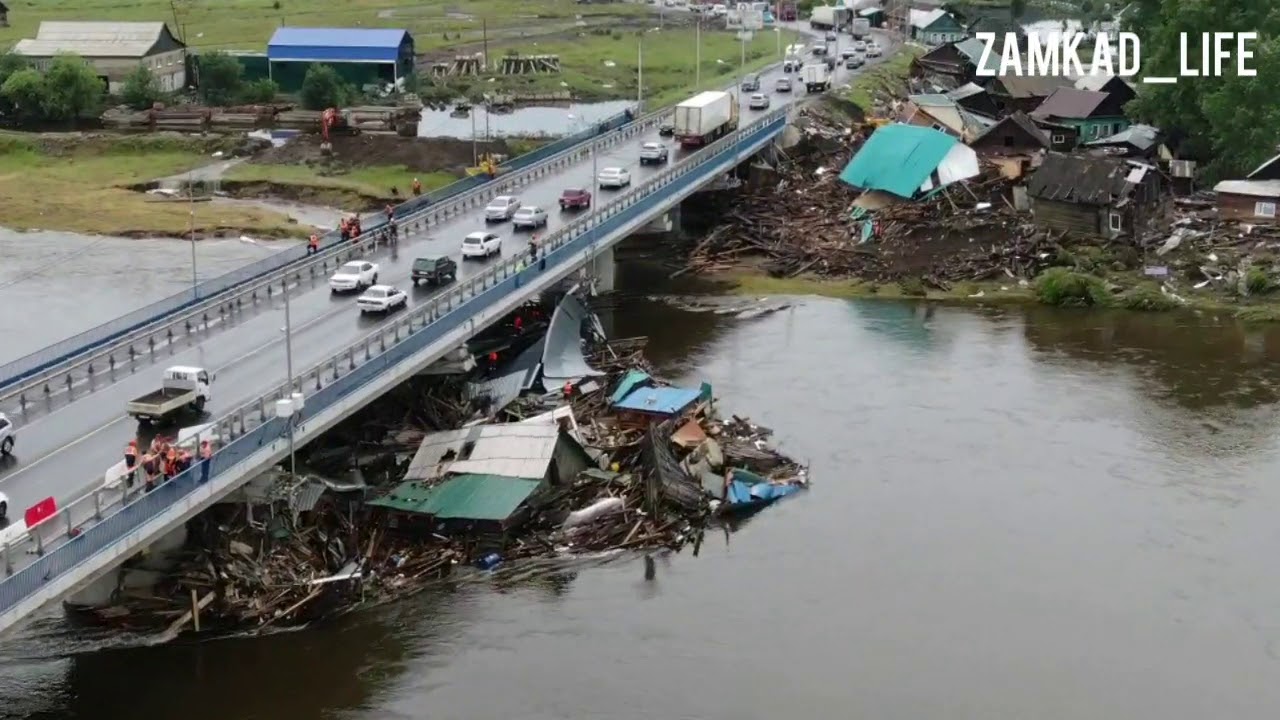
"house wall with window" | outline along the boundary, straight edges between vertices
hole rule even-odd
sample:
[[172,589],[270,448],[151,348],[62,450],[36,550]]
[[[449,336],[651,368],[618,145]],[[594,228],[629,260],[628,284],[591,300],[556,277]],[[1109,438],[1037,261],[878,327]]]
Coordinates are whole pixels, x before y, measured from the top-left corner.
[[1280,218],[1280,181],[1272,180],[1250,181],[1224,181],[1215,186],[1219,215],[1222,219],[1254,223],[1277,223]]

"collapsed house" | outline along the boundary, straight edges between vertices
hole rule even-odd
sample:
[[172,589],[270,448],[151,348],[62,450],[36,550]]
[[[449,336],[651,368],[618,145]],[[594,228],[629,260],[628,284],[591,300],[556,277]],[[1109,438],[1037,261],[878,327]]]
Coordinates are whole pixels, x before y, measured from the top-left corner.
[[1081,156],[1049,153],[1028,182],[1028,192],[1036,224],[1050,230],[1111,239],[1137,236],[1151,220],[1159,216],[1163,200],[1160,174],[1153,165],[1115,157]]
[[952,136],[935,129],[902,124],[894,124],[877,128],[838,176],[842,182],[860,190],[885,192],[899,198],[912,199],[922,197],[953,183],[979,175],[976,153]]

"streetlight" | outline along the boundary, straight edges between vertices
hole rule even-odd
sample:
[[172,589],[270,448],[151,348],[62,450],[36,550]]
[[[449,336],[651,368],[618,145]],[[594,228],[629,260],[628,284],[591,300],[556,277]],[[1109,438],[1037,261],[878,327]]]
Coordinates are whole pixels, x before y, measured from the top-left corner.
[[195,230],[195,213],[193,172],[189,170],[188,175],[189,217],[189,236],[191,248],[192,281],[193,301],[198,299],[198,284],[197,261]]
[[700,14],[696,19],[695,36],[695,91],[701,91],[701,39],[700,35],[702,18]]
[[[294,393],[294,375],[292,358],[291,325],[291,319],[288,280],[287,275],[282,285],[285,316],[285,325],[283,329],[285,337],[287,383],[287,394],[291,400]],[[289,434],[288,438],[290,462],[290,474],[296,476],[296,458],[294,448],[294,415],[291,413],[289,421]],[[267,249],[253,239],[242,235],[240,241],[260,248]]]
[[[592,203],[589,209],[594,210],[599,191],[598,186],[598,175],[596,145],[597,137],[593,132],[589,139],[589,149],[592,167]],[[585,117],[578,117],[571,113],[566,116],[573,125],[581,126],[584,130],[588,128]]]

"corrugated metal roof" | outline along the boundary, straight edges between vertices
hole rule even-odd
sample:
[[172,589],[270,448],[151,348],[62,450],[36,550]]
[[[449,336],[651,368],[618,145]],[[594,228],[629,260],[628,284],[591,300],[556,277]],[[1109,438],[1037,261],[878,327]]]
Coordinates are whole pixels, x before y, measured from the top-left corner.
[[620,401],[614,403],[614,408],[620,410],[672,415],[677,414],[696,402],[701,395],[701,390],[669,387],[644,387],[632,391]]
[[86,58],[101,57],[144,57],[168,30],[164,22],[63,22],[47,21],[40,23],[36,38],[20,40],[14,48],[14,52],[21,55],[36,57],[50,57],[59,53],[74,53]]
[[400,48],[405,39],[412,40],[405,29],[280,27],[276,30],[268,43],[268,56],[273,61],[301,61],[396,62],[400,56]]
[[[1059,76],[1003,75],[997,79],[1011,98],[1020,99],[1050,96],[1057,88],[1072,85],[1074,81],[1070,78]],[[996,60],[998,69],[998,57]]]
[[640,370],[630,369],[619,382],[619,384],[610,398],[611,403],[618,403],[638,387],[647,383],[651,380],[650,375]]
[[1271,198],[1280,197],[1280,180],[1225,180],[1214,186],[1214,192],[1222,193]]
[[1043,103],[1032,112],[1032,117],[1043,118],[1057,118],[1080,119],[1091,117],[1101,104],[1109,98],[1108,93],[1086,90],[1065,86],[1057,88]]
[[1135,167],[1148,167],[1138,163],[1128,162],[1120,158],[1068,155],[1050,152],[1028,182],[1028,192],[1032,197],[1070,203],[1097,205],[1107,205],[1129,194],[1134,186],[1125,179]]
[[906,198],[913,197],[958,141],[954,137],[934,129],[901,124],[881,126],[871,136],[840,174],[841,181],[858,188],[881,190]]
[[970,82],[946,93],[946,96],[956,101],[984,93],[986,90],[977,84]]
[[925,10],[910,9],[909,14],[909,24],[920,29],[925,29],[941,18],[949,14],[943,9]]
[[386,496],[370,502],[370,505],[406,512],[429,515],[441,519],[487,520],[500,521],[510,517],[523,502],[538,489],[541,481],[498,475],[463,474],[453,476],[444,482],[430,487],[415,481],[403,483]]
[[[471,473],[499,475],[541,480],[545,476],[559,439],[559,428],[555,425],[498,424],[476,426],[434,433],[424,438],[405,475],[405,480],[424,480],[439,477],[446,473]],[[451,450],[454,457],[466,459],[443,459]],[[471,444],[470,454],[465,453],[467,444]]]
[[1088,146],[1104,146],[1122,144],[1130,144],[1140,150],[1147,150],[1156,144],[1159,136],[1159,130],[1153,126],[1140,124],[1135,124],[1118,133],[1096,140],[1084,143]]

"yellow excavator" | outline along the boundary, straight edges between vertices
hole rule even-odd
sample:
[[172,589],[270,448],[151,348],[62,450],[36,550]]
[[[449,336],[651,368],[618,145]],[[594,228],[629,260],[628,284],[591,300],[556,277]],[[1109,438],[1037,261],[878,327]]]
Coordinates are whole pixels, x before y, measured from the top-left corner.
[[506,171],[506,168],[501,167],[499,159],[491,154],[481,156],[478,166],[467,168],[466,172],[470,176],[482,175],[482,174],[494,177]]

